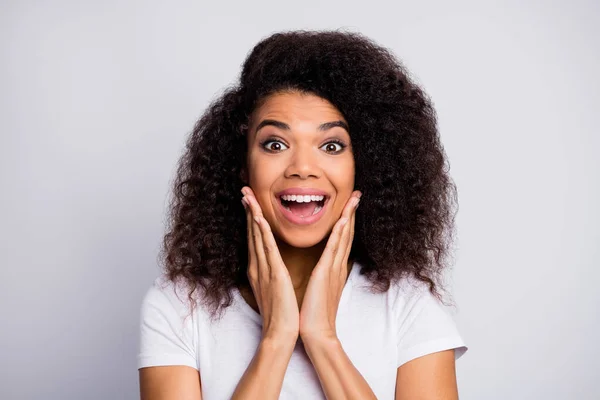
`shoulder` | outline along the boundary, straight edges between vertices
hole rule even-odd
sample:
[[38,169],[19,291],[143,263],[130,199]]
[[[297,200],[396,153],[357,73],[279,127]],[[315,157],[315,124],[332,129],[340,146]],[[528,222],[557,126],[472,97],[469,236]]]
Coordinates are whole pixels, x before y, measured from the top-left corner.
[[164,311],[175,312],[180,315],[189,314],[192,308],[189,298],[189,286],[182,281],[174,282],[169,279],[166,276],[162,275],[155,279],[146,292],[142,301],[142,311],[150,309],[156,309]]
[[195,314],[188,299],[189,290],[187,285],[173,282],[162,276],[156,279],[147,291],[142,301],[140,317],[140,350],[138,361],[138,368],[151,366],[170,365],[187,365],[197,369],[197,364],[195,356],[198,341],[197,326],[198,322]]
[[448,294],[443,293],[439,296],[431,292],[429,284],[411,276],[407,277],[403,277],[401,280],[394,282],[390,285],[389,296],[393,307],[398,313],[407,317],[414,316],[428,309],[438,309],[449,316],[453,311],[452,307],[444,303],[449,303],[449,299]]
[[439,351],[454,349],[457,359],[465,353],[467,348],[460,333],[450,308],[442,303],[429,289],[427,284],[414,278],[406,278],[390,287],[395,319],[398,350],[398,366],[412,359],[428,354]]
[[392,282],[390,286],[390,290],[399,297],[399,300],[415,300],[415,298],[424,295],[424,292],[429,291],[428,285],[424,282],[412,276],[404,276],[400,280]]

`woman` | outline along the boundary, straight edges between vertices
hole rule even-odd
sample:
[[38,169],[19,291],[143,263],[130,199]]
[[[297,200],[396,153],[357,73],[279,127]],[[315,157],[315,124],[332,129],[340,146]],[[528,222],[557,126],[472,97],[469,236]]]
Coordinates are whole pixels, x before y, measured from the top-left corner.
[[244,62],[239,83],[216,100],[196,124],[177,172],[168,229],[163,249],[166,271],[149,290],[143,302],[139,364],[142,399],[172,399],[457,399],[455,362],[467,349],[454,323],[442,304],[442,277],[453,228],[455,188],[447,172],[445,155],[437,132],[435,114],[429,100],[390,52],[357,33],[299,31],[274,34],[258,43]]

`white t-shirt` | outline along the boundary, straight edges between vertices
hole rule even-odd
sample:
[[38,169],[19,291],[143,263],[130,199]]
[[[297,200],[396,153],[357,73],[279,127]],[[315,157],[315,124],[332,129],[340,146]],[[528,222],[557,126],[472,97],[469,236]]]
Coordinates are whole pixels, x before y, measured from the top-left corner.
[[[432,353],[455,348],[455,360],[463,355],[467,349],[448,310],[430,293],[425,285],[415,279],[408,279],[392,284],[388,292],[380,294],[369,293],[367,279],[359,274],[360,264],[355,262],[342,293],[336,319],[336,330],[343,348],[354,365],[366,380],[378,399],[394,399],[397,368],[408,361]],[[138,367],[173,365],[186,365],[198,370],[200,374],[203,400],[215,400],[230,399],[238,383],[254,356],[261,339],[262,327],[261,316],[246,303],[238,290],[234,288],[234,303],[225,310],[220,321],[211,324],[208,312],[198,305],[191,317],[185,318],[189,313],[187,291],[182,285],[176,285],[160,276],[144,297],[141,310],[141,338]],[[301,343],[298,339],[285,374],[280,399],[325,399],[317,374]]]

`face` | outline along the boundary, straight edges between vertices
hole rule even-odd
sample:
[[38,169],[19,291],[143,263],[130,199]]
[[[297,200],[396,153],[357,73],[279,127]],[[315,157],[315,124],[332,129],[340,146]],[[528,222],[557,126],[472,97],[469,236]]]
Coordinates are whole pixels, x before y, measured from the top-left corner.
[[[326,238],[339,218],[354,189],[355,165],[347,124],[341,113],[331,103],[315,95],[295,93],[272,94],[250,117],[247,136],[248,146],[247,167],[246,171],[248,182],[258,201],[276,239],[281,240],[294,247],[305,248],[317,245]],[[323,197],[311,197],[309,202],[297,202],[301,194],[303,200],[308,200],[307,195]],[[288,194],[282,199],[280,193],[284,191]]]

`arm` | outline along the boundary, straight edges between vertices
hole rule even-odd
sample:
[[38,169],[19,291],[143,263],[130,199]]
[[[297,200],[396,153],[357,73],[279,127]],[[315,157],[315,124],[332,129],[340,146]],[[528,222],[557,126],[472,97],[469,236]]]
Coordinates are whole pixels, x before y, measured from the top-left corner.
[[[231,400],[254,399],[279,399],[284,376],[295,346],[284,342],[265,338],[260,344],[253,359],[236,388]],[[159,366],[142,368],[139,371],[141,400],[202,400],[200,376],[197,370],[188,366]]]
[[355,367],[343,349],[341,344],[337,338],[332,338],[328,339],[323,339],[304,341],[305,348],[310,359],[317,373],[326,397],[331,400],[344,399],[375,399],[377,398],[364,378]]
[[400,366],[397,370],[397,375],[395,396],[395,400],[458,400],[458,392],[456,379],[454,350],[451,349],[430,354],[414,359]]
[[184,400],[202,400],[200,377],[197,370],[188,366],[157,366],[151,367],[140,368],[139,376],[141,400],[167,400],[171,399]]
[[260,342],[255,355],[238,384],[231,400],[254,399],[279,399],[284,377],[296,343],[266,338]]
[[197,341],[194,333],[196,329],[194,323],[194,318],[185,318],[189,311],[186,303],[181,300],[182,296],[176,296],[175,286],[170,282],[166,285],[164,281],[157,280],[147,292],[142,302],[140,332],[140,348],[138,359],[140,398],[144,400],[201,400],[201,383],[197,358]]

